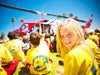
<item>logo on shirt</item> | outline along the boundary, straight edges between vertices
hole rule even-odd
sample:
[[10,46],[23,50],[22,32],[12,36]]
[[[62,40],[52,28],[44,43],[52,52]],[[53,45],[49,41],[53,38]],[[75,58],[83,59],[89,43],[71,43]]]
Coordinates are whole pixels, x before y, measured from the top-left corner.
[[34,70],[38,71],[39,72],[45,70],[48,66],[48,58],[42,55],[38,55],[40,56],[36,56],[33,60],[33,64],[32,65],[34,66]]
[[18,52],[19,48],[19,46],[15,45],[11,45],[9,49],[10,49],[10,52],[16,54]]

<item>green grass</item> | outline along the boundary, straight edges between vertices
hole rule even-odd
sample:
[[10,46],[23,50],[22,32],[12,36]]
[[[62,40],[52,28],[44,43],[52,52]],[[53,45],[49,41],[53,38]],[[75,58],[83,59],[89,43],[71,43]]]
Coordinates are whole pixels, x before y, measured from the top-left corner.
[[[56,72],[58,68],[62,67],[64,66],[60,66],[58,62],[58,61],[62,59],[56,55],[58,55],[58,53],[51,53],[52,61],[53,59],[52,67],[52,71],[49,73],[45,75],[55,75]],[[23,62],[19,62],[18,66],[14,73],[12,74],[15,75],[33,75],[31,74],[27,71],[25,67],[22,63]]]

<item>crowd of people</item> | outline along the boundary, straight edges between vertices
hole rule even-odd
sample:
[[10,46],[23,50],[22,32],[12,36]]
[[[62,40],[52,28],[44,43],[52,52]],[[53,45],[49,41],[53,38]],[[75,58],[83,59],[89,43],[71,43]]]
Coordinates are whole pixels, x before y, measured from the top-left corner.
[[9,32],[7,36],[8,36],[9,40],[2,43],[0,43],[0,75],[13,75],[13,74],[17,67],[19,62],[22,62],[27,70],[30,74],[41,75],[45,75],[51,72],[52,70],[52,63],[53,61],[50,54],[52,52],[58,52],[61,57],[63,61],[60,62],[62,62],[64,67],[62,68],[58,68],[58,69],[55,74],[56,75],[100,75],[100,31],[99,29],[95,29],[93,32],[89,32],[89,31],[81,27],[77,21],[73,19],[69,19],[59,24],[57,28],[56,34],[50,34],[47,30],[47,32],[41,34],[37,31],[31,33],[23,36],[19,36],[14,32]]

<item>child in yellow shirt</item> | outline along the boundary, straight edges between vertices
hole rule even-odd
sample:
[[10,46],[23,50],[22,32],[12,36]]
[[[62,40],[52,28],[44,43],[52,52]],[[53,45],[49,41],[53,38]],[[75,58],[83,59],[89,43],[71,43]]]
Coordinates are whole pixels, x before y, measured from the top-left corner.
[[93,52],[92,52],[90,47],[86,44],[84,37],[84,33],[82,29],[76,21],[72,19],[68,19],[68,20],[60,24],[57,29],[57,35],[56,33],[57,39],[57,46],[60,48],[61,52],[62,57],[63,55],[64,64],[64,68],[62,68],[58,69],[56,75],[99,75],[99,71],[100,71],[97,63],[95,57],[94,59],[94,55]]
[[18,60],[13,60],[13,56],[11,55],[9,51],[4,45],[0,44],[0,75],[11,75],[14,71],[16,68],[18,64]]
[[41,74],[39,75],[44,74],[45,74],[51,71],[51,64],[50,57],[50,53],[49,49],[44,41],[41,41],[41,37],[39,33],[38,32],[34,32],[30,34],[31,49],[28,50],[26,60],[26,64],[24,60],[24,64],[25,64],[28,71],[32,74]]
[[9,41],[5,43],[5,45],[8,49],[12,55],[14,59],[22,60],[24,57],[24,52],[22,51],[24,43],[20,40],[15,37],[17,37],[15,33],[14,32],[10,32],[9,31],[8,36],[10,40]]

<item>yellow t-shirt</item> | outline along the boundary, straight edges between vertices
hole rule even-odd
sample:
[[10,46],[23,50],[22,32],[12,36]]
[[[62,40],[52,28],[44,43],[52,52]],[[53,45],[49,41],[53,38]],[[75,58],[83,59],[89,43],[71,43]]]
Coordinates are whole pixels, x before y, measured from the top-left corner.
[[85,40],[88,45],[92,48],[93,53],[97,53],[99,50],[98,46],[95,44],[95,42],[90,39],[87,39]]
[[50,36],[50,40],[53,41],[54,40],[54,36]]
[[13,60],[13,58],[8,49],[4,46],[0,44],[0,75],[7,75],[6,71],[4,70],[2,66],[2,62],[8,63],[9,62]]
[[15,40],[11,40],[6,43],[5,44],[6,47],[8,48],[12,55],[14,59],[22,60],[24,57],[24,51],[23,53],[22,48],[24,44],[21,40],[17,39],[13,39]]
[[98,46],[99,44],[99,37],[96,35],[89,35],[89,37],[88,38],[95,42]]
[[48,47],[46,49],[46,46],[42,44],[40,46],[35,48],[34,47],[30,47],[32,48],[28,50],[26,60],[27,63],[31,64],[30,69],[30,73],[33,74],[45,74],[51,71],[51,64],[49,60],[50,58],[50,53]]
[[[100,75],[98,73],[99,70],[97,62],[95,60],[93,61],[91,56],[85,51],[87,50],[83,51],[85,50],[79,46],[75,48],[65,55],[64,60],[64,67],[65,71],[64,69],[64,75],[93,75],[92,71],[93,72],[94,71],[95,73],[95,69],[97,71],[96,75]],[[94,68],[93,66],[94,64]]]
[[92,50],[98,63],[100,66],[100,49],[98,47],[92,40],[88,39],[86,41],[87,45],[88,44]]

